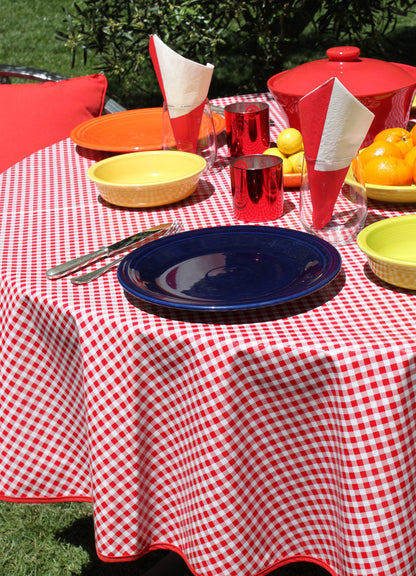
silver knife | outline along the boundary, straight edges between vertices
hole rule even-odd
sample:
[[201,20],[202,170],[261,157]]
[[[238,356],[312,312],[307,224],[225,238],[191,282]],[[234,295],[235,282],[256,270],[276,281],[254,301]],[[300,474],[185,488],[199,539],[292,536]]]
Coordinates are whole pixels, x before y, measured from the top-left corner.
[[47,270],[45,273],[49,279],[58,279],[83,267],[103,258],[116,255],[126,250],[140,241],[158,232],[166,229],[172,226],[173,223],[166,223],[137,233],[108,246],[104,246],[93,252],[67,261]]

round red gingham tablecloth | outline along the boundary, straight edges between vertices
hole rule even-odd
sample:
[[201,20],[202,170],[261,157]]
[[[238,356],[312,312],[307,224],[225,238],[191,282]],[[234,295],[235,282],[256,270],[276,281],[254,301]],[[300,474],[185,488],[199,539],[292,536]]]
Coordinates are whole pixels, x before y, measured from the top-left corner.
[[[118,209],[102,202],[85,171],[101,155],[79,149],[68,139],[36,153],[0,175],[1,237],[0,498],[21,501],[93,500],[96,544],[102,560],[129,560],[159,546],[180,552],[194,573],[203,576],[251,576],[296,559],[307,559],[320,563],[336,576],[415,575],[416,534],[415,490],[416,486],[415,317],[415,292],[395,288],[375,279],[357,245],[341,246],[342,271],[330,285],[301,300],[265,309],[218,314],[168,310],[126,298],[113,271],[92,284],[74,287],[67,278],[51,283],[43,274],[48,267],[155,224],[175,220],[183,221],[185,230],[234,223],[225,146],[220,149],[214,170],[203,177],[195,194],[178,204],[147,210]],[[298,190],[286,190],[284,217],[268,225],[299,229]],[[370,203],[368,221],[414,211],[414,206]],[[269,99],[273,138],[286,122],[268,95],[248,95],[239,99]],[[217,100],[222,105],[237,99]]]

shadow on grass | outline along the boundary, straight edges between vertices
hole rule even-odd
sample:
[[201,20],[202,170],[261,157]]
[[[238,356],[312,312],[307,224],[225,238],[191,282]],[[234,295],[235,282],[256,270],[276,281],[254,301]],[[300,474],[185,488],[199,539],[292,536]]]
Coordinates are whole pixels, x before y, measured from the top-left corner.
[[[178,555],[168,551],[160,550],[150,552],[138,560],[132,562],[108,563],[101,561],[97,555],[95,548],[93,518],[90,516],[77,520],[69,526],[56,534],[57,538],[76,547],[80,547],[88,553],[90,560],[87,566],[82,571],[80,576],[189,576],[193,576],[183,559]],[[313,563],[297,562],[282,567],[272,572],[269,576],[329,576],[328,572],[323,568]]]
[[90,560],[87,566],[82,570],[81,576],[139,576],[143,575],[150,570],[169,553],[163,550],[153,551],[136,561],[131,562],[109,563],[101,561],[96,552],[94,537],[94,528],[92,515],[77,520],[63,530],[56,534],[57,538],[76,547],[80,547],[88,553]]

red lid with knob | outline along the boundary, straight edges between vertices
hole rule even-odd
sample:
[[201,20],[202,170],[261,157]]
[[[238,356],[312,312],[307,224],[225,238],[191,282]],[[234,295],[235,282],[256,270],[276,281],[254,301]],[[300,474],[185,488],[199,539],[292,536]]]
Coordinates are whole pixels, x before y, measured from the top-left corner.
[[360,57],[360,48],[352,46],[344,46],[327,49],[327,59],[318,60],[306,63],[287,71],[278,74],[269,79],[268,85],[273,91],[288,95],[303,96],[333,77],[338,78],[345,87],[356,97],[362,97],[393,92],[416,84],[416,68],[410,66],[373,59]]

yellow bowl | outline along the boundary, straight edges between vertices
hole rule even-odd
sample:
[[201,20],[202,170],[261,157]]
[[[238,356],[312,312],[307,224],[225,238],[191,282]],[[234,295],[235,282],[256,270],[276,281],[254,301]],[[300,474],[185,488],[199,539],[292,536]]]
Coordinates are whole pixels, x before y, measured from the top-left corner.
[[389,283],[402,288],[416,289],[416,215],[405,215],[385,219],[369,225],[360,232],[357,238],[357,243],[359,247],[367,256],[370,267],[376,276]]
[[206,167],[206,161],[198,155],[179,151],[145,151],[114,156],[98,162],[89,168],[88,177],[95,183],[100,194],[105,201],[118,206],[129,207],[149,207],[163,205],[179,201],[191,195],[197,187],[201,174]]
[[378,185],[366,183],[366,190],[368,198],[380,201],[387,202],[408,203],[412,203],[416,202],[416,185],[404,186],[392,186]]

